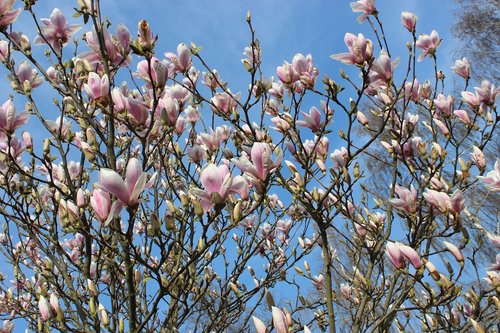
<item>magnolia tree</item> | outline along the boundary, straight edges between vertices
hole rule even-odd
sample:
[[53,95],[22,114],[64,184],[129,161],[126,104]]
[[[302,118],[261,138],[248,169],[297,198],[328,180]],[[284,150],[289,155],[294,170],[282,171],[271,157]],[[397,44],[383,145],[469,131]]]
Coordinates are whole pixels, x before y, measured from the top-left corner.
[[[396,62],[373,0],[360,0],[351,4],[353,11],[362,13],[358,22],[371,25],[371,36],[345,34],[346,52],[331,56],[357,75],[349,76],[341,69],[338,82],[315,67],[312,56],[299,54],[266,77],[261,69],[261,50],[248,14],[249,40],[242,62],[248,74],[248,91],[233,94],[231,87],[204,59],[200,47],[180,44],[175,52],[162,52],[155,47],[158,38],[146,21],[139,22],[137,36],[123,25],[114,26],[102,17],[99,0],[78,0],[73,14],[54,9],[49,18],[38,18],[34,0],[25,0],[23,9],[13,0],[0,0],[0,57],[13,90],[4,93],[0,116],[0,195],[2,272],[0,291],[1,332],[12,332],[15,327],[42,332],[315,332],[499,331],[500,291],[500,237],[492,226],[497,217],[484,214],[479,203],[470,204],[468,194],[484,189],[483,202],[497,202],[500,189],[500,160],[487,161],[482,152],[488,144],[495,144],[498,119],[495,103],[499,90],[487,80],[470,89],[470,65],[464,57],[452,69],[463,81],[459,96],[447,95],[444,75],[438,66],[440,38],[436,31],[419,35],[416,15],[403,11],[401,29],[408,32],[407,54]],[[387,172],[379,191],[370,186],[367,165],[376,160]],[[29,37],[16,29],[16,18],[29,14],[39,34]],[[422,64],[433,65],[430,81],[417,75]],[[68,24],[67,15],[80,19],[81,25]],[[45,51],[45,57],[35,57],[35,47]],[[482,247],[488,255],[477,255]]]

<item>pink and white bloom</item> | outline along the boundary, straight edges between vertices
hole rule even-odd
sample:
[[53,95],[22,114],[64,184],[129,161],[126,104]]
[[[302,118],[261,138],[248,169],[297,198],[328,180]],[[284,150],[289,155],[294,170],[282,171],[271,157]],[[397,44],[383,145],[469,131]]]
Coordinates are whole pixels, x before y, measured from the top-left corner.
[[274,326],[276,330],[276,333],[289,333],[289,331],[285,313],[280,309],[274,306],[272,308],[272,317]]
[[457,74],[462,77],[466,79],[470,79],[470,72],[471,68],[469,63],[467,59],[465,57],[461,60],[456,60],[454,66],[450,68]]
[[230,95],[224,92],[222,93],[216,93],[214,97],[211,98],[211,107],[214,112],[218,112],[224,114],[228,116],[232,114],[232,112],[236,110],[238,106],[238,100],[241,94],[239,92],[235,95]]
[[433,207],[442,213],[448,213],[448,212],[456,214],[460,213],[463,209],[465,205],[465,199],[463,198],[463,194],[461,190],[456,190],[450,197],[447,193],[428,189],[423,195],[426,201]]
[[266,325],[258,318],[254,316],[252,316],[252,319],[254,323],[256,329],[256,333],[268,333],[268,331]]
[[277,168],[278,168],[281,162],[283,156],[281,152],[278,153],[275,162],[272,161],[272,154],[273,152],[269,144],[257,142],[253,144],[250,155],[251,155],[251,162],[247,156],[243,156],[237,159],[236,158],[232,159],[233,163],[241,170],[253,178],[262,181],[266,180],[269,174]]
[[454,96],[447,96],[447,97],[442,94],[439,94],[437,98],[433,100],[437,110],[444,116],[449,118],[452,114],[454,100]]
[[486,167],[486,160],[484,155],[480,148],[476,146],[473,146],[473,152],[469,154],[473,162],[478,168],[480,170],[484,170]]
[[374,1],[375,0],[358,0],[358,1],[350,3],[350,6],[353,12],[358,12],[362,14],[362,15],[357,18],[357,19],[359,23],[363,23],[368,16],[377,14],[378,12],[375,6]]
[[467,112],[467,111],[461,109],[459,110],[455,110],[454,109],[453,114],[463,122],[466,124],[470,124],[471,122],[470,118]]
[[401,269],[405,268],[405,264],[403,255],[400,249],[397,244],[389,241],[386,245],[386,254],[389,259],[394,265],[397,269]]
[[172,52],[165,53],[165,57],[171,61],[174,65],[176,70],[180,72],[184,73],[188,72],[191,67],[192,63],[192,54],[190,48],[184,43],[180,43],[177,47],[177,54],[171,53]]
[[[373,62],[372,66],[369,73],[370,84],[374,84],[378,87],[386,87],[388,83],[392,80],[393,76],[393,71],[398,62],[391,62],[390,58],[386,52],[381,52],[377,60]],[[381,83],[376,84],[379,80]]]
[[497,159],[494,166],[494,169],[489,172],[486,176],[478,176],[477,178],[479,179],[486,184],[486,186],[490,191],[495,192],[500,192],[500,159]]
[[437,31],[433,30],[430,35],[425,34],[421,34],[418,39],[416,43],[416,47],[422,50],[422,52],[418,59],[418,61],[422,61],[427,55],[432,56],[435,54],[436,50],[440,44],[441,40],[438,35]]
[[304,120],[298,120],[296,123],[297,125],[309,128],[314,132],[315,132],[319,130],[321,125],[321,115],[319,111],[316,107],[311,107],[311,108],[308,113],[302,112],[303,116],[304,116]]
[[471,92],[466,91],[462,91],[464,92],[461,92],[462,101],[471,107],[471,108],[476,109],[479,107],[481,102],[478,95]]
[[42,321],[46,321],[50,319],[51,317],[50,307],[49,303],[45,297],[41,295],[38,301],[38,304],[39,310],[41,317]]
[[422,263],[418,254],[414,249],[407,245],[405,245],[401,243],[396,242],[396,244],[401,253],[406,259],[410,261],[411,265],[416,269],[418,270],[422,265]]
[[[112,36],[105,25],[102,29],[102,35],[104,39],[104,43],[106,50],[107,56],[112,65],[117,66],[125,66],[129,64],[132,59],[130,55],[131,50],[129,45],[131,40],[131,37],[128,29],[124,25],[120,24],[116,30],[116,34]],[[92,30],[85,33],[85,39],[90,50],[77,56],[87,60],[94,66],[98,65],[102,67],[102,61],[103,59],[98,36],[94,26]]]
[[21,62],[16,70],[16,75],[20,82],[22,86],[17,88],[17,84],[14,84],[14,80],[9,74],[9,77],[15,86],[15,89],[22,89],[27,86],[32,89],[40,86],[43,82],[43,78],[39,77],[37,70],[32,68],[30,64],[26,61]]
[[60,54],[63,45],[67,45],[70,40],[71,36],[81,29],[81,26],[77,25],[69,25],[63,13],[57,8],[55,8],[50,16],[50,19],[44,18],[41,19],[43,26],[41,26],[41,34],[36,37],[34,41],[35,44],[43,44],[47,43],[54,49],[57,54]]
[[14,5],[15,0],[0,0],[0,30],[4,30],[17,19],[22,10],[23,9],[19,8],[14,10],[12,10],[13,3]]
[[395,188],[395,194],[397,194],[398,198],[391,198],[389,201],[394,207],[400,210],[404,210],[411,214],[415,213],[417,209],[417,192],[415,188],[411,184],[410,191],[406,188],[396,185]]
[[96,72],[89,72],[88,79],[87,83],[84,83],[83,87],[88,96],[90,100],[97,101],[104,101],[108,99],[109,91],[109,79],[106,73],[101,77]]
[[0,327],[0,333],[12,333],[13,331],[14,325],[11,321],[7,320],[4,320],[3,323],[2,327]]
[[154,181],[155,175],[154,175],[147,184],[147,174],[143,171],[141,163],[137,158],[131,158],[127,164],[125,181],[116,171],[110,169],[104,168],[99,171],[99,181],[97,187],[117,197],[120,202],[124,205],[134,207],[140,202],[139,197],[142,192],[151,186]]
[[331,58],[340,61],[345,64],[350,65],[355,64],[361,66],[363,66],[365,62],[369,62],[372,58],[373,54],[373,45],[370,39],[365,39],[364,35],[360,33],[357,37],[351,33],[346,33],[344,40],[349,52],[345,53],[341,53],[332,55]]
[[494,104],[497,97],[500,93],[500,88],[495,87],[495,85],[486,80],[483,80],[480,87],[475,87],[474,89],[479,97],[481,103],[483,103],[490,106]]
[[200,181],[204,189],[204,190],[194,188],[190,192],[199,199],[204,211],[209,211],[214,205],[224,205],[225,201],[230,194],[237,193],[245,200],[248,196],[248,184],[245,178],[241,176],[232,177],[227,165],[223,164],[218,166],[212,163],[208,163],[201,172]]
[[411,12],[403,11],[401,14],[401,18],[402,24],[405,28],[411,32],[414,32],[415,30],[417,18],[417,16]]
[[342,147],[339,151],[339,149],[334,150],[334,151],[330,156],[330,157],[336,165],[337,168],[342,168],[346,164],[348,156],[348,152],[346,147]]
[[109,193],[99,188],[98,188],[93,191],[92,197],[91,195],[90,202],[91,206],[95,213],[99,221],[103,223],[107,220],[110,214],[111,210],[111,198]]
[[25,111],[21,112],[22,113],[16,114],[15,107],[12,100],[8,99],[2,106],[0,110],[0,131],[9,133],[13,133],[17,128],[19,128],[27,123],[29,118],[29,113]]

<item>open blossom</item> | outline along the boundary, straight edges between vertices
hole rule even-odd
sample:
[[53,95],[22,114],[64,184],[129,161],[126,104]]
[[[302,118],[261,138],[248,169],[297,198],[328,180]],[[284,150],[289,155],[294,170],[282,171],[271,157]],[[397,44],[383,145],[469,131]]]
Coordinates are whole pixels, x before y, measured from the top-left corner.
[[366,18],[370,15],[374,15],[377,14],[377,10],[374,3],[374,0],[358,0],[358,1],[350,3],[350,6],[353,12],[358,12],[362,14],[362,15],[357,18],[357,19],[359,23],[363,23]]
[[4,30],[17,19],[22,10],[23,9],[19,8],[14,10],[12,10],[13,3],[14,5],[15,0],[0,0],[0,30]]
[[94,101],[103,101],[107,99],[109,94],[109,80],[107,74],[105,74],[101,77],[96,72],[90,72],[88,76],[88,82],[83,85],[83,87],[89,98]]
[[374,61],[371,68],[369,74],[370,83],[371,85],[379,81],[382,83],[376,84],[378,86],[386,87],[388,83],[392,80],[394,67],[396,66],[397,62],[391,62],[390,58],[386,52],[381,52],[377,60]]
[[425,199],[429,204],[442,213],[448,213],[448,212],[457,214],[461,212],[465,205],[465,199],[463,198],[463,194],[461,190],[456,190],[450,197],[447,193],[428,189],[423,195]]
[[449,118],[452,114],[453,105],[454,101],[454,97],[452,96],[447,96],[447,97],[442,94],[439,94],[437,98],[433,100],[437,110],[444,116]]
[[417,208],[417,192],[415,188],[411,184],[410,190],[406,188],[396,185],[395,190],[395,194],[397,194],[399,198],[391,198],[389,201],[392,205],[398,209],[406,211],[411,214],[416,212]]
[[456,60],[454,66],[450,68],[457,74],[462,77],[466,79],[470,79],[470,72],[471,68],[469,63],[467,59],[465,57],[461,60]]
[[173,63],[176,70],[182,73],[186,73],[191,68],[192,62],[192,56],[191,49],[184,43],[180,43],[177,47],[177,54],[169,52],[165,53],[165,57]]
[[346,33],[344,39],[345,43],[349,50],[349,52],[345,53],[335,54],[331,56],[331,58],[340,61],[345,64],[351,65],[352,64],[363,66],[365,62],[369,62],[373,55],[373,45],[371,40],[365,38],[361,33],[357,36],[351,33]]
[[104,168],[99,171],[99,181],[97,187],[117,197],[121,203],[127,206],[135,206],[140,202],[139,199],[140,194],[146,189],[150,187],[154,181],[155,176],[153,176],[147,184],[147,174],[142,169],[141,162],[136,158],[131,158],[127,165],[125,181],[116,171],[110,169]]
[[0,131],[11,133],[22,126],[28,122],[29,117],[29,113],[25,111],[21,112],[22,113],[16,114],[15,107],[12,100],[8,99],[2,106],[0,110]]
[[16,75],[19,80],[22,86],[18,88],[17,83],[14,78],[10,74],[9,77],[15,90],[20,90],[27,86],[30,88],[35,88],[39,86],[43,83],[43,78],[39,77],[37,70],[32,68],[30,64],[26,61],[21,62],[16,70]]
[[347,148],[343,147],[339,150],[339,149],[334,150],[334,151],[330,156],[330,157],[333,161],[336,164],[337,168],[342,168],[346,164],[348,156],[348,153]]
[[237,193],[245,200],[248,196],[248,184],[245,178],[241,176],[232,177],[230,172],[227,166],[223,164],[218,166],[212,163],[208,163],[203,169],[200,176],[200,181],[204,189],[191,189],[192,194],[199,198],[204,211],[209,211],[214,205],[214,203],[218,205],[223,205],[225,201],[230,194]]
[[304,112],[302,112],[303,116],[304,116],[304,120],[298,120],[296,123],[297,125],[309,128],[314,132],[318,131],[320,129],[321,121],[321,115],[317,108],[315,107],[311,107],[308,114]]
[[476,94],[473,93],[468,91],[465,91],[461,92],[462,101],[471,107],[471,108],[476,109],[480,106],[480,100],[476,91]]
[[47,300],[44,296],[40,296],[38,303],[39,310],[42,320],[42,321],[46,321],[50,319],[51,315],[49,302]]
[[273,163],[272,158],[272,150],[268,143],[263,143],[257,142],[253,144],[251,151],[251,161],[245,156],[232,160],[237,167],[247,174],[256,179],[264,181],[270,173],[276,169],[280,164],[283,157],[281,153],[278,154],[276,159]]
[[214,112],[219,112],[224,114],[229,115],[234,111],[235,111],[238,106],[238,100],[241,94],[239,93],[234,95],[223,92],[224,93],[216,93],[214,97],[211,98],[211,107]]
[[494,104],[497,97],[500,93],[500,88],[496,87],[488,81],[487,80],[483,80],[480,87],[475,87],[474,89],[476,92],[481,102],[487,105],[492,105]]
[[65,17],[61,11],[56,7],[51,14],[50,19],[44,18],[41,19],[43,26],[41,26],[41,34],[36,37],[34,41],[35,44],[43,44],[47,43],[59,54],[61,50],[62,46],[66,45],[69,41],[71,36],[82,28],[78,25],[69,25],[67,22]]
[[481,180],[482,182],[486,183],[486,186],[490,191],[495,192],[500,192],[500,159],[497,159],[494,166],[494,169],[489,172],[486,176],[478,176],[477,178]]
[[418,59],[418,61],[422,61],[427,55],[433,56],[435,53],[438,46],[440,45],[441,41],[437,32],[437,31],[433,30],[430,35],[425,34],[421,34],[418,39],[416,43],[416,47],[422,50],[422,52]]
[[[129,45],[131,40],[131,37],[128,29],[123,24],[117,25],[116,34],[112,36],[106,26],[102,26],[102,35],[104,42],[107,57],[113,66],[118,66],[116,65],[124,66],[128,65],[132,59],[129,54],[131,50]],[[85,40],[90,50],[78,55],[78,57],[88,60],[93,66],[97,65],[101,65],[103,59],[98,36],[94,26],[92,30],[85,33]]]

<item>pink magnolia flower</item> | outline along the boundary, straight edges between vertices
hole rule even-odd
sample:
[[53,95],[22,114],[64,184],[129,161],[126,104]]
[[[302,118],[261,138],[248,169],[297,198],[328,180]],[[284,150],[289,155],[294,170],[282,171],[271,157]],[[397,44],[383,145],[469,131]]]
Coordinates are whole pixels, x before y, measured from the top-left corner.
[[480,88],[476,87],[474,89],[479,97],[480,101],[481,102],[487,105],[492,105],[494,104],[497,97],[500,93],[500,88],[495,87],[495,85],[486,80],[481,81],[481,86]]
[[153,81],[157,87],[163,85],[168,77],[169,70],[168,69],[168,64],[166,60],[160,61],[157,57],[152,57],[149,64],[147,60],[140,61],[137,65],[137,70],[133,75],[142,79],[147,82],[146,87],[151,88],[151,81]]
[[258,318],[254,316],[252,316],[252,319],[254,323],[256,329],[256,333],[268,333],[268,331],[265,324]]
[[368,125],[369,121],[365,114],[360,111],[359,110],[356,114],[356,118],[360,124],[364,126]]
[[272,308],[272,317],[274,326],[276,330],[276,333],[289,333],[289,331],[285,313],[280,309],[274,306]]
[[59,55],[61,51],[63,45],[67,45],[70,40],[71,35],[75,34],[82,27],[78,25],[69,25],[67,22],[65,17],[61,11],[57,8],[55,8],[50,16],[50,19],[44,18],[40,19],[44,25],[41,28],[41,34],[36,37],[34,41],[35,44],[43,44],[48,43]]
[[346,33],[344,40],[349,52],[345,53],[335,54],[331,56],[331,58],[340,61],[345,64],[349,65],[354,64],[361,66],[363,66],[365,62],[369,62],[373,55],[373,45],[370,39],[365,39],[364,35],[360,33],[357,37],[351,33]]
[[304,112],[302,112],[303,116],[304,116],[304,120],[298,120],[296,123],[297,125],[309,128],[314,132],[318,131],[320,129],[321,123],[321,115],[319,111],[316,107],[311,107],[308,114]]
[[41,295],[38,301],[38,306],[42,321],[46,321],[50,319],[51,316],[50,307],[49,303],[45,297]]
[[461,92],[461,95],[463,102],[470,106],[471,108],[476,109],[480,106],[480,100],[476,91],[476,94],[466,91],[462,91],[464,92]]
[[151,186],[155,178],[155,174],[147,184],[147,174],[142,169],[141,162],[136,158],[131,158],[127,164],[125,181],[116,171],[110,169],[104,168],[99,171],[99,181],[97,187],[117,197],[121,203],[127,206],[135,206],[140,202],[139,197],[142,192]]
[[218,112],[230,116],[234,110],[235,111],[238,106],[237,102],[241,94],[239,92],[235,95],[222,92],[224,93],[216,93],[214,97],[211,98],[211,107],[214,112]]
[[436,107],[444,117],[450,117],[452,114],[453,105],[454,101],[454,97],[452,96],[447,96],[447,97],[442,94],[439,94],[437,98],[433,100]]
[[427,55],[433,56],[441,42],[441,40],[439,37],[438,33],[434,30],[433,30],[430,35],[425,34],[421,34],[418,39],[416,43],[416,47],[422,50],[422,54],[419,56],[418,61],[422,61]]
[[0,110],[0,130],[5,132],[12,133],[18,128],[19,128],[27,123],[29,118],[29,113],[25,111],[21,112],[22,113],[16,114],[15,107],[12,100],[8,99],[2,106]]
[[462,77],[466,79],[470,79],[470,70],[471,68],[469,63],[467,59],[465,57],[461,60],[456,60],[455,64],[451,69],[457,74]]
[[232,177],[228,167],[224,164],[217,166],[212,163],[210,163],[205,166],[201,172],[200,179],[201,183],[205,190],[197,189],[192,189],[191,192],[200,199],[200,202],[204,211],[208,211],[215,205],[223,205],[230,194],[237,193],[245,200],[248,196],[248,184],[245,178],[241,176]]
[[330,156],[330,157],[333,161],[336,164],[337,168],[342,168],[346,164],[348,156],[348,153],[347,148],[343,147],[339,150],[339,149],[334,150],[334,151]]
[[179,103],[175,100],[166,95],[159,100],[158,107],[161,110],[160,113],[162,123],[172,127],[175,126],[179,115]]
[[442,213],[447,213],[449,212],[457,214],[463,210],[465,203],[465,199],[463,198],[463,194],[461,190],[457,190],[453,193],[451,198],[447,193],[428,189],[423,195],[426,201],[433,207]]
[[359,23],[363,23],[368,16],[371,15],[375,15],[377,14],[377,10],[375,7],[374,0],[359,0],[356,2],[351,2],[350,5],[353,12],[358,12],[363,14],[357,18],[357,19]]
[[5,40],[0,40],[0,61],[4,62],[5,61],[9,58],[11,50],[10,49],[9,42],[8,42]]
[[397,244],[389,241],[386,246],[386,254],[389,259],[394,265],[397,269],[402,269],[406,266],[405,264],[403,255],[400,249]]
[[486,186],[490,191],[495,192],[500,192],[500,159],[497,159],[494,166],[494,169],[489,172],[486,176],[478,176],[477,178],[479,179],[486,184]]
[[272,150],[268,143],[263,143],[257,142],[253,144],[251,151],[251,161],[245,156],[243,156],[238,159],[232,159],[235,165],[245,173],[258,180],[264,181],[271,172],[278,168],[281,162],[283,156],[281,152],[279,152],[276,159],[273,163],[272,158]]
[[391,62],[390,58],[386,52],[381,52],[381,53],[376,61],[374,61],[370,69],[369,75],[370,83],[374,83],[378,81],[385,83],[385,85],[379,84],[377,86],[386,86],[392,79],[393,75],[393,71],[397,63],[398,62]]
[[409,99],[417,103],[420,99],[419,90],[419,84],[418,79],[415,78],[412,82],[406,82],[404,88],[404,94],[406,99]]
[[292,66],[296,76],[300,82],[295,82],[295,90],[300,93],[303,89],[315,87],[314,86],[316,79],[319,74],[318,70],[313,64],[313,59],[310,53],[306,56],[299,53],[293,57],[292,62]]
[[15,82],[13,77],[10,74],[9,76],[15,89],[23,90],[27,86],[30,90],[39,86],[43,83],[43,78],[39,77],[37,70],[32,68],[30,64],[26,61],[21,62],[16,70],[16,75],[22,87],[18,87],[16,82]]
[[101,189],[98,188],[93,191],[92,197],[90,199],[90,203],[99,221],[103,223],[107,220],[110,214],[111,210],[111,198],[109,193]]
[[12,333],[14,326],[14,325],[11,321],[7,320],[4,320],[3,323],[2,327],[0,327],[0,333]]
[[101,77],[96,72],[89,72],[88,79],[87,83],[84,83],[83,87],[89,98],[94,101],[103,101],[107,100],[109,93],[109,79],[106,73]]
[[418,254],[414,249],[409,246],[396,242],[396,244],[401,253],[406,259],[410,261],[411,265],[416,269],[418,270],[422,265],[422,263]]
[[286,85],[291,85],[299,79],[299,78],[293,67],[293,65],[285,61],[282,66],[277,67],[277,73],[278,77],[281,81],[283,83]]
[[192,56],[191,49],[184,43],[180,43],[177,47],[177,54],[171,53],[165,53],[165,57],[171,61],[172,61],[177,71],[184,73],[188,72],[191,67],[192,63]]
[[393,206],[400,210],[404,210],[411,214],[415,213],[417,209],[417,192],[412,184],[409,190],[406,188],[396,185],[395,190],[395,194],[397,194],[399,198],[391,198],[389,201]]
[[[129,65],[132,59],[130,55],[131,50],[130,47],[131,38],[129,30],[124,25],[120,24],[116,30],[116,34],[112,36],[106,26],[101,29],[107,56],[112,65],[117,66],[124,66]],[[90,50],[77,56],[83,58],[89,61],[93,66],[100,65],[103,59],[98,36],[94,26],[93,29],[85,33],[85,40]]]
[[411,32],[414,32],[415,30],[417,18],[417,16],[410,12],[404,11],[401,13],[401,17],[402,25]]
[[13,2],[14,4],[15,0],[0,0],[0,30],[4,30],[17,19],[22,10],[21,8],[16,9],[12,11]]
[[453,114],[463,122],[466,124],[470,124],[471,122],[470,118],[467,112],[468,111],[462,110],[455,110],[454,109]]
[[479,170],[484,170],[486,166],[486,160],[484,155],[482,151],[477,146],[473,146],[473,151],[474,152],[470,153],[470,156],[475,165],[477,166]]

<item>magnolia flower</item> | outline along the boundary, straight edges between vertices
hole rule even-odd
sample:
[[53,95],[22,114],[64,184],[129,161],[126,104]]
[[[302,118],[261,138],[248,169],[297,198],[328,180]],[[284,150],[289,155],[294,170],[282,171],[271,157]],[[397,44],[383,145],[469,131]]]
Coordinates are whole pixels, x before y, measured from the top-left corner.
[[413,13],[405,11],[404,10],[401,14],[401,17],[402,25],[411,32],[414,32],[415,30],[417,18]]
[[439,94],[437,98],[433,100],[436,107],[444,117],[450,117],[452,113],[452,110],[454,101],[454,97],[452,96],[447,96],[447,97],[442,94]]
[[406,188],[395,185],[395,192],[398,196],[398,198],[391,198],[389,201],[394,207],[400,210],[404,210],[411,214],[415,213],[417,209],[417,192],[412,184],[409,190]]
[[15,1],[16,0],[0,0],[0,30],[4,30],[17,19],[22,10],[21,8],[16,9],[12,11],[12,6]]
[[482,182],[486,183],[486,186],[490,191],[495,192],[500,192],[500,159],[497,159],[494,166],[494,169],[489,172],[486,176],[478,176],[477,178],[481,180]]
[[268,333],[268,331],[265,324],[258,318],[254,316],[252,316],[252,319],[254,323],[256,329],[256,333]]
[[14,132],[18,128],[19,128],[28,122],[29,116],[28,112],[24,111],[16,115],[15,107],[12,100],[8,99],[2,106],[0,110],[0,131],[8,132],[10,133]]
[[110,169],[104,168],[99,171],[99,181],[97,187],[117,197],[120,202],[124,205],[134,207],[140,202],[139,197],[142,192],[151,186],[155,178],[155,174],[147,184],[147,174],[142,169],[141,162],[136,158],[131,158],[127,165],[125,181],[116,171]]
[[470,106],[470,107],[474,109],[478,108],[480,104],[480,100],[478,95],[471,92],[466,91],[462,91],[464,92],[461,92],[461,95],[463,102]]
[[4,320],[3,323],[2,327],[0,327],[0,333],[11,333],[13,331],[14,325],[11,321],[7,320]]
[[109,93],[109,80],[107,74],[105,74],[101,77],[96,72],[89,72],[88,79],[87,83],[84,83],[83,87],[89,98],[94,101],[101,100],[107,100]]
[[346,164],[348,156],[348,153],[347,148],[343,147],[339,150],[339,149],[334,150],[334,151],[330,156],[330,157],[334,162],[336,164],[337,168],[342,168]]
[[387,242],[386,249],[386,254],[391,262],[392,262],[397,269],[403,269],[405,266],[404,258],[399,248],[396,243],[391,242]]
[[56,7],[51,14],[50,19],[42,18],[41,20],[44,25],[45,26],[41,26],[41,34],[36,37],[34,41],[35,44],[43,44],[47,43],[59,54],[60,54],[62,47],[68,43],[72,35],[82,28],[78,25],[69,25],[67,22],[65,17],[61,11]]
[[349,51],[348,53],[344,53],[336,54],[332,55],[331,58],[340,61],[345,64],[351,65],[352,64],[363,66],[365,62],[369,62],[373,55],[373,45],[370,39],[365,39],[364,35],[360,33],[357,37],[351,33],[346,33],[344,40],[347,47],[348,47]]
[[[378,81],[380,81],[386,84],[390,82],[393,76],[393,72],[394,68],[397,64],[397,61],[392,63],[390,58],[386,52],[381,52],[381,53],[376,61],[374,61],[370,69],[369,75],[370,83],[372,84]],[[378,84],[381,86],[383,84]]]
[[226,115],[230,115],[234,111],[235,111],[238,106],[238,100],[241,94],[238,93],[234,95],[223,92],[224,93],[216,93],[214,97],[211,98],[211,107],[214,112],[219,112]]
[[100,222],[106,222],[111,212],[111,198],[109,193],[101,189],[98,188],[93,191],[92,197],[91,195],[90,202],[91,206]]
[[20,88],[15,81],[14,76],[8,75],[12,82],[13,88],[17,90],[21,90],[27,88],[31,89],[35,88],[39,86],[43,83],[43,78],[39,77],[37,70],[32,68],[30,64],[26,61],[21,62],[16,70],[16,76],[21,84]]
[[454,109],[453,114],[463,122],[466,124],[470,124],[471,122],[470,118],[467,112],[468,111],[462,110],[455,110]]
[[480,148],[476,146],[473,146],[473,152],[469,154],[473,162],[478,168],[480,170],[484,170],[486,167],[486,160],[484,155]]
[[456,60],[455,64],[451,69],[457,74],[462,77],[466,79],[470,79],[470,65],[467,59],[465,57],[461,60]]
[[251,162],[247,157],[243,156],[238,159],[234,159],[232,160],[242,171],[256,179],[264,181],[271,172],[278,168],[281,162],[283,156],[281,152],[279,152],[276,159],[273,163],[272,158],[272,150],[269,144],[257,142],[253,144],[251,151]]
[[434,30],[433,30],[430,35],[425,34],[421,34],[418,39],[416,43],[416,47],[422,50],[422,54],[419,56],[418,61],[422,61],[427,55],[433,56],[441,42],[441,40],[439,37],[438,33]]
[[481,83],[481,87],[475,87],[474,89],[479,97],[480,101],[481,102],[487,105],[492,105],[494,104],[497,97],[500,93],[500,88],[495,87],[495,85],[484,79]]
[[460,190],[456,190],[450,197],[447,193],[428,189],[423,195],[425,199],[429,204],[442,213],[450,212],[456,214],[460,213],[463,209],[465,204],[465,199],[463,198],[463,194]]
[[359,23],[363,23],[364,21],[369,15],[373,15],[377,14],[377,10],[375,7],[374,0],[359,0],[356,2],[351,2],[350,5],[353,12],[359,12],[363,14],[357,18],[357,19]]
[[297,125],[309,128],[314,132],[318,131],[320,129],[321,121],[321,115],[319,111],[316,107],[311,107],[308,114],[304,112],[302,112],[303,116],[304,116],[304,120],[300,120],[296,121]]
[[42,321],[46,321],[50,319],[51,316],[50,307],[49,303],[45,297],[41,295],[38,301],[38,306]]
[[208,211],[215,205],[224,205],[225,201],[230,194],[237,193],[245,200],[248,196],[248,184],[245,178],[241,176],[232,177],[228,168],[225,164],[218,166],[212,163],[208,163],[203,169],[200,176],[200,182],[205,190],[197,189],[191,189],[192,194],[199,198],[204,211]]
[[[123,24],[117,25],[116,34],[112,36],[106,26],[103,26],[101,31],[104,42],[107,57],[113,66],[118,66],[116,65],[124,66],[128,65],[132,59],[129,54],[131,50],[129,45],[131,40],[130,32],[128,30]],[[88,46],[91,51],[85,52],[77,56],[78,58],[85,59],[89,61],[93,67],[101,64],[103,60],[100,45],[99,37],[94,26],[93,29],[85,33],[85,40]]]
[[289,333],[289,331],[285,313],[280,309],[274,306],[272,306],[272,317],[274,326],[276,330],[276,333]]
[[176,70],[180,72],[185,73],[191,68],[192,62],[192,54],[190,48],[184,43],[180,43],[177,47],[177,54],[171,53],[165,53],[165,57],[171,61],[174,65]]
[[464,259],[462,254],[459,248],[457,248],[454,244],[444,241],[444,243],[447,248],[453,255],[457,261],[462,262]]

